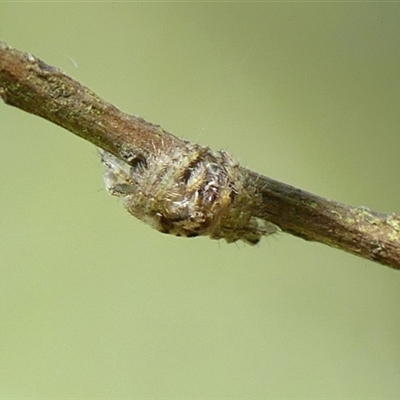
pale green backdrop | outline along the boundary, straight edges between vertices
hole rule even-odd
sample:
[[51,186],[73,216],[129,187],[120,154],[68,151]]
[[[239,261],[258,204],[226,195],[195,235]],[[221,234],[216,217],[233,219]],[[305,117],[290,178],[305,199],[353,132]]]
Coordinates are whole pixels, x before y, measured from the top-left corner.
[[[0,397],[27,398],[312,398],[400,397],[400,273],[328,247],[281,234],[264,240],[257,248],[202,239],[182,239],[159,234],[131,217],[103,188],[102,171],[96,148],[61,128],[0,103]],[[122,109],[162,125],[166,130],[216,149],[225,148],[245,165],[271,177],[341,202],[367,206],[382,212],[400,212],[399,164],[400,146],[400,5],[389,3],[174,3],[0,3],[0,38],[15,47],[30,52],[59,67]]]

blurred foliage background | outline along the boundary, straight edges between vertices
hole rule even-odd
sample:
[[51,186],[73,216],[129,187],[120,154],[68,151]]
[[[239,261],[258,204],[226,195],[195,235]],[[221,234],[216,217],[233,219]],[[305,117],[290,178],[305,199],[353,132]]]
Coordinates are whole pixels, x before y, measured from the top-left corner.
[[[104,189],[96,148],[55,125],[0,103],[0,397],[81,398],[115,398],[348,397],[397,397],[400,391],[400,273],[331,248],[282,234],[267,238],[256,248],[213,241],[206,238],[183,239],[162,235],[134,219]],[[378,211],[400,213],[399,162],[400,136],[400,7],[392,3],[9,3],[0,3],[0,38],[10,45],[32,53],[63,70],[127,112],[139,115],[182,137],[217,149],[224,148],[247,166],[273,178],[341,202],[367,206]]]

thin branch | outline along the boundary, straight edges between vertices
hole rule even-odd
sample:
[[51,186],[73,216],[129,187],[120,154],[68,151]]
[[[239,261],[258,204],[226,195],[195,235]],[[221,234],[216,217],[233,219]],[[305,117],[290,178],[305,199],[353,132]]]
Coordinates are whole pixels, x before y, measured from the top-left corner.
[[394,214],[381,214],[362,207],[354,207],[328,200],[263,176],[240,166],[225,151],[213,152],[209,149],[180,139],[165,131],[159,126],[123,112],[56,68],[48,65],[34,56],[11,48],[0,41],[0,95],[6,103],[46,119],[70,131],[104,150],[102,160],[107,169],[105,180],[109,192],[122,198],[129,212],[152,225],[162,232],[185,236],[208,235],[215,239],[225,238],[229,243],[240,239],[252,244],[257,243],[261,236],[273,233],[279,228],[283,231],[307,240],[323,243],[400,270],[400,218]]

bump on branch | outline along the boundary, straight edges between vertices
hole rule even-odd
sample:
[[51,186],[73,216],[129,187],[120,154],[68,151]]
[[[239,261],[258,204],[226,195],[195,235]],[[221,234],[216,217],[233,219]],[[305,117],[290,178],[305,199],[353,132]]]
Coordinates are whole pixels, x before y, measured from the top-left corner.
[[12,48],[0,41],[0,95],[5,103],[39,116],[60,126],[103,149],[102,161],[107,169],[105,177],[106,186],[111,193],[121,198],[129,212],[162,232],[188,237],[206,235],[216,239],[225,238],[229,243],[240,239],[250,244],[256,244],[262,235],[267,235],[280,230],[310,241],[316,241],[400,270],[400,219],[397,215],[374,212],[365,207],[354,207],[329,200],[276,181],[240,166],[224,151],[214,152],[207,148],[178,138],[155,125],[133,115],[127,114],[97,96],[94,92],[65,74],[58,68],[48,65],[33,55]]

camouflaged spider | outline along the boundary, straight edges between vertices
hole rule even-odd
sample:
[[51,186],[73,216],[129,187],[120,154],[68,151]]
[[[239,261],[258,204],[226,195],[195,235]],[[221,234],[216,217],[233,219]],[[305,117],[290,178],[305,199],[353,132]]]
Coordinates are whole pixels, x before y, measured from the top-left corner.
[[251,209],[254,193],[248,193],[244,187],[244,178],[237,163],[224,151],[213,153],[209,148],[188,144],[186,148],[178,148],[168,153],[153,154],[145,160],[140,157],[131,165],[107,152],[101,153],[101,160],[106,168],[104,179],[107,190],[113,195],[122,199],[124,205],[131,214],[161,232],[178,236],[191,237],[206,235],[214,239],[224,239],[229,243],[241,240],[252,245],[257,244],[263,235],[267,235],[277,232],[278,228],[272,224],[252,216]]

